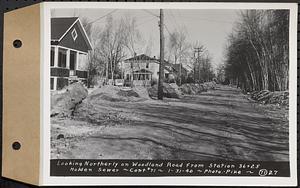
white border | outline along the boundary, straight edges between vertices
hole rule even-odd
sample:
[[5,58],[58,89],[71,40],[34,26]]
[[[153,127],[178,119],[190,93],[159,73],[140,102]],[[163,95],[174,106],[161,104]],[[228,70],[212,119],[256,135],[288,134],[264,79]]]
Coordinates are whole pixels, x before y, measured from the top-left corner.
[[[41,4],[41,39],[42,45],[41,64],[41,106],[41,147],[40,184],[43,185],[182,185],[233,186],[296,186],[297,184],[297,118],[297,97],[297,7],[297,3],[182,3],[149,3],[144,2],[140,3],[134,2],[61,2],[47,2]],[[209,177],[205,176],[197,177],[110,177],[50,177],[50,88],[50,84],[49,80],[50,76],[50,16],[50,9],[54,9],[69,8],[84,8],[123,9],[179,9],[269,9],[290,9],[290,33],[289,38],[290,46],[289,50],[290,54],[290,65],[289,90],[290,94],[289,107],[289,139],[290,161],[291,177]]]

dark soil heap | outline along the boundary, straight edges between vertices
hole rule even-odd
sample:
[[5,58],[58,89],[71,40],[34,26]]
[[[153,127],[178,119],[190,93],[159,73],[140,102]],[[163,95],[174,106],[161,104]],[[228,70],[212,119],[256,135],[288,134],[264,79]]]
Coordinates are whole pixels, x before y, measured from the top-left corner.
[[203,92],[206,92],[208,90],[214,89],[216,88],[216,84],[213,80],[212,82],[207,82],[200,84],[188,83],[184,84],[179,88],[183,94],[191,95],[195,95],[199,94]]
[[84,99],[88,96],[88,92],[81,83],[75,83],[68,86],[61,91],[56,91],[51,94],[51,117],[56,116],[63,117],[67,117],[71,115],[72,115],[74,108]]
[[263,104],[273,104],[278,105],[287,106],[289,102],[289,92],[287,91],[276,91],[272,92],[267,90],[263,90],[261,91],[255,91],[250,94],[252,99],[259,102]]
[[[181,94],[182,93],[178,90],[178,86],[175,84],[173,84],[163,83],[163,96],[169,98],[178,98],[176,99],[180,98]],[[157,97],[158,89],[158,85],[156,84],[154,85],[150,88],[148,90],[149,96],[154,99],[158,98]]]

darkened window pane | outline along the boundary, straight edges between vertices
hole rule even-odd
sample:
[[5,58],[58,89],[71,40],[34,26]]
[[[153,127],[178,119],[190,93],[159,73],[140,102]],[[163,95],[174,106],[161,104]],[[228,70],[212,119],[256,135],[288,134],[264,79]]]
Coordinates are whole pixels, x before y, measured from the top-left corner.
[[68,79],[64,78],[57,78],[57,90],[61,90],[62,89],[66,86],[68,85]]
[[66,66],[66,53],[67,51],[63,49],[59,49],[58,60],[58,67],[60,67],[65,68]]
[[50,62],[51,64],[49,65],[54,66],[54,61],[55,53],[54,48],[51,48],[51,55]]
[[50,78],[50,89],[53,90],[54,88],[54,78]]
[[75,70],[76,64],[76,52],[72,51],[70,53],[70,70]]

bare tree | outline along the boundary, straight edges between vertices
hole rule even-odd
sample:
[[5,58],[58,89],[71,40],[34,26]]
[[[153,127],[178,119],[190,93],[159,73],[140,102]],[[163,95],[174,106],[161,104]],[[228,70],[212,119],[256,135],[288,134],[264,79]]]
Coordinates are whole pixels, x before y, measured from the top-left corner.
[[187,41],[186,32],[184,32],[184,29],[179,29],[181,30],[175,30],[172,34],[171,32],[169,37],[168,44],[169,59],[173,59],[171,60],[176,64],[187,54],[190,47],[190,45]]
[[106,79],[114,79],[115,75],[118,71],[118,66],[121,61],[125,56],[125,45],[126,29],[123,23],[117,20],[114,20],[112,16],[108,16],[106,20],[106,24],[101,32],[100,36],[100,45],[98,51],[100,56],[105,60],[106,66]]
[[286,10],[247,10],[240,13],[240,20],[236,25],[235,29],[229,37],[229,44],[227,48],[226,64],[225,69],[227,79],[232,83],[236,84],[246,90],[284,90],[288,89],[288,66],[289,62],[288,57],[288,40],[289,12]]

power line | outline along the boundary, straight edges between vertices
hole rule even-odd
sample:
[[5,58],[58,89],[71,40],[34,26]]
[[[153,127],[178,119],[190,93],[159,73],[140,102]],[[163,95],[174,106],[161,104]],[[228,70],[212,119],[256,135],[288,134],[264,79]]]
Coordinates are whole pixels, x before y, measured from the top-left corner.
[[172,24],[174,27],[176,31],[177,26],[176,25],[176,24],[172,18],[174,18],[169,14],[167,14],[170,20],[170,24],[172,19]]
[[176,20],[175,15],[174,15],[172,10],[170,10],[171,15],[172,13],[172,17],[174,21],[174,22],[178,29],[180,29],[180,27]]
[[155,19],[156,18],[153,18],[149,19],[143,22],[136,25],[136,27],[140,27],[139,26],[149,22]]
[[234,22],[227,21],[223,20],[216,20],[204,18],[200,18],[190,17],[185,17],[190,20],[204,21],[215,22],[222,23],[226,23],[233,24]]
[[106,14],[98,18],[93,21],[92,21],[87,24],[91,24],[100,20],[113,13],[119,9],[115,9]]
[[148,10],[144,9],[141,9],[151,15],[156,17],[159,18],[159,16],[155,14]]
[[171,38],[171,36],[172,36],[167,26],[166,25],[165,23],[164,26],[165,27],[167,31]]

